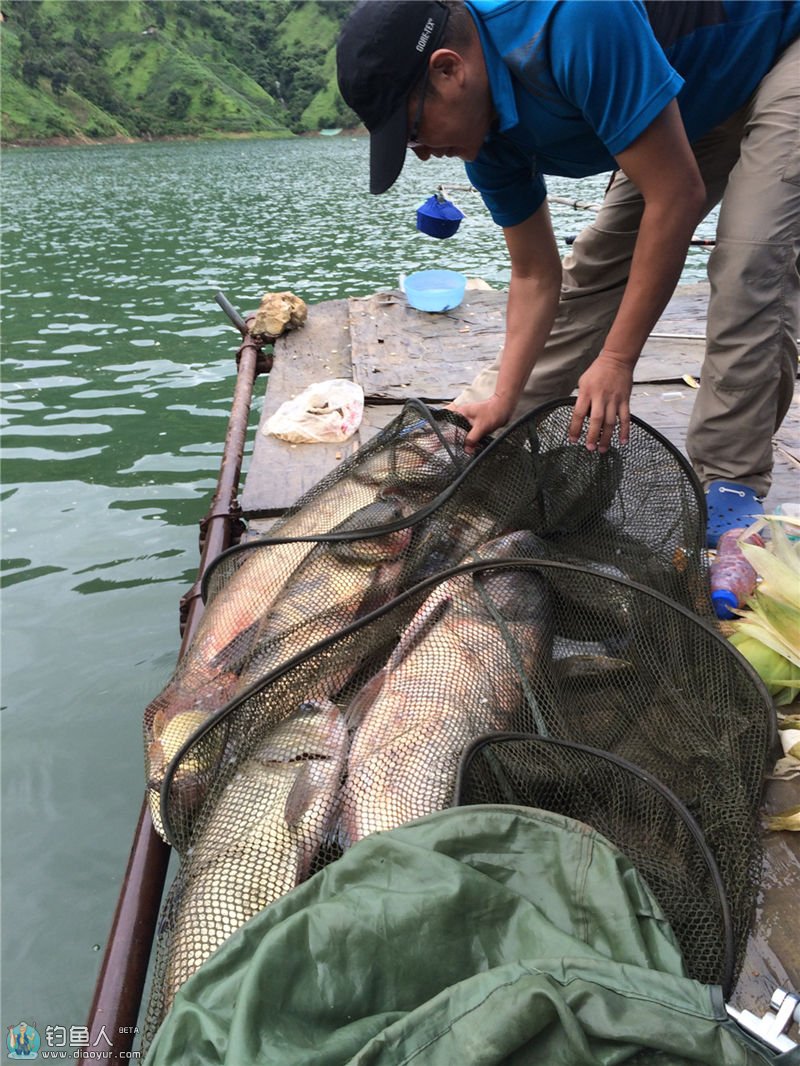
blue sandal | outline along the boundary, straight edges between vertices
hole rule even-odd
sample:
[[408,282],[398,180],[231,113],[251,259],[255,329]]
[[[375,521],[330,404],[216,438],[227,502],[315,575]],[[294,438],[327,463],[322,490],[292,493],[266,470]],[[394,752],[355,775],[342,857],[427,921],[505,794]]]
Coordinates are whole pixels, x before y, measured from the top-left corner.
[[752,488],[737,482],[717,480],[710,483],[706,493],[706,501],[708,518],[707,531],[707,547],[715,548],[720,536],[729,529],[746,527],[764,512],[763,504]]

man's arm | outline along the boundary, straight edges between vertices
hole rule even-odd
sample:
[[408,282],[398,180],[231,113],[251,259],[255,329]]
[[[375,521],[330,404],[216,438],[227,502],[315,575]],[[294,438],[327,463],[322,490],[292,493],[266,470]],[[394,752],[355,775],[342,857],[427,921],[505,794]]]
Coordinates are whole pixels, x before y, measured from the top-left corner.
[[[672,101],[630,147],[617,154],[618,164],[644,196],[645,204],[626,290],[603,349],[578,382],[578,397],[569,429],[570,440],[578,441],[584,420],[588,418],[587,448],[606,451],[617,419],[620,424],[620,443],[628,441],[633,370],[648,336],[669,301],[682,270],[691,237],[703,211],[706,197],[705,187],[687,138],[676,103]],[[484,435],[505,424],[512,415],[520,393],[550,333],[557,309],[561,280],[561,267],[546,203],[523,223],[503,229],[513,268],[508,300],[506,340],[494,396],[481,403],[465,404],[457,409],[473,423],[466,444],[471,450]]]
[[561,281],[561,265],[546,201],[532,216],[516,226],[503,228],[511,262],[511,274],[506,315],[506,338],[494,395],[485,401],[461,405],[457,408],[471,423],[471,429],[466,439],[466,448],[471,451],[485,435],[506,424],[513,414],[520,393],[551,330],[558,305]]
[[630,400],[634,367],[648,336],[669,301],[680,276],[693,232],[702,215],[706,198],[705,187],[683,126],[677,105],[673,100],[629,148],[617,154],[618,165],[641,192],[645,204],[624,296],[602,351],[578,381],[578,396],[569,429],[569,439],[577,442],[584,420],[588,417],[587,448],[607,450],[617,417],[620,423],[620,443],[628,441],[630,422]]

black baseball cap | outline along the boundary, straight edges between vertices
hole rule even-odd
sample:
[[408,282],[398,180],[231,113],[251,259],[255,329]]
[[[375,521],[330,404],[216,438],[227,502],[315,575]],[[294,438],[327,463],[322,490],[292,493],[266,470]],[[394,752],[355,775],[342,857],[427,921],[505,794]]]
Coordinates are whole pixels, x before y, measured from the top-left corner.
[[407,100],[415,85],[425,72],[430,56],[439,45],[448,17],[448,10],[440,0],[361,0],[342,28],[337,47],[337,69],[339,89],[345,101],[359,116],[370,133],[370,192],[377,194],[385,192],[396,180],[404,164],[408,134]]

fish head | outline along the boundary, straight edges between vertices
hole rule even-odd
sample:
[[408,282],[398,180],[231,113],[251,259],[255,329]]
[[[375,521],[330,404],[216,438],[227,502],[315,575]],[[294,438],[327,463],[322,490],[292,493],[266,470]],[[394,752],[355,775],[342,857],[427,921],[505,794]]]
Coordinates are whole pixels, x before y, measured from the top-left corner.
[[192,707],[174,714],[164,721],[160,731],[148,748],[159,753],[158,763],[165,767],[174,757],[183,746],[207,720],[208,715],[202,708]]
[[364,566],[377,566],[383,563],[395,561],[406,552],[411,542],[412,530],[409,526],[383,531],[383,527],[390,526],[406,517],[407,508],[397,496],[387,494],[355,512],[337,528],[337,532],[352,531],[363,535],[351,539],[332,541],[329,546],[331,554],[336,561],[345,565]]
[[[185,732],[188,723],[194,720],[196,725],[226,704],[234,696],[238,681],[236,674],[229,671],[205,667],[205,663],[183,671],[180,677],[175,676],[149,706],[144,721],[145,728],[148,739],[157,739],[171,729]],[[177,719],[181,720],[178,726],[170,726]]]
[[522,529],[509,532],[479,546],[470,556],[470,560],[500,559],[521,558],[525,559],[546,558],[546,547],[539,537],[530,531]]
[[414,546],[414,558],[411,562],[407,576],[409,583],[420,582],[444,570],[468,560],[470,552],[497,531],[497,520],[476,501],[473,507],[459,506],[457,512],[445,505],[438,508],[415,527]]
[[[478,570],[473,575],[473,588],[479,600],[490,614],[497,613],[507,620],[549,628],[552,620],[552,604],[548,584],[536,568],[505,566],[497,569]],[[481,546],[469,558],[476,561],[510,561],[514,559],[529,560],[543,557],[543,544],[536,535],[525,529],[501,536]]]
[[449,485],[470,462],[473,456],[467,454],[464,444],[468,430],[449,421],[432,421],[419,419],[405,426],[393,437],[384,442],[382,448],[367,459],[360,468],[354,469],[354,477],[390,493],[394,492],[414,501],[419,505],[431,499]]
[[477,572],[473,578],[475,589],[482,603],[490,613],[497,612],[505,621],[540,625],[549,624],[552,618],[552,607],[550,593],[547,583],[540,573],[534,569],[505,565],[496,569]]
[[393,529],[394,524],[405,519],[405,508],[395,497],[386,497],[373,502],[354,514],[339,530],[351,524],[363,534],[351,539],[328,542],[330,556],[329,579],[336,590],[336,600],[342,604],[349,602],[356,608],[354,617],[363,615],[381,606],[395,595],[400,583],[412,540],[413,530],[408,524]]
[[468,429],[449,421],[431,423],[426,420],[420,420],[402,431],[395,447],[395,475],[400,485],[407,484],[413,485],[422,484],[430,485],[441,491],[471,462],[472,456],[467,454],[465,445]]
[[346,723],[342,712],[336,704],[328,699],[308,699],[299,704],[289,716],[268,728],[262,739],[253,750],[253,757],[262,763],[288,763],[303,759],[328,757],[338,750],[346,740]]

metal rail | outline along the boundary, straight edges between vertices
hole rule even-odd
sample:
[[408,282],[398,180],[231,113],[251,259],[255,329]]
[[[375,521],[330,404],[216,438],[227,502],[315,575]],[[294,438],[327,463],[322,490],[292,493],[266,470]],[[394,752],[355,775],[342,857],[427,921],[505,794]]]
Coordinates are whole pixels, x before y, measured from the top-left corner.
[[[145,799],[139,814],[128,861],[88,1016],[89,1043],[77,1061],[85,1066],[96,1060],[88,1056],[91,1048],[110,1052],[105,1061],[129,1063],[170,856],[170,848],[155,832]],[[181,601],[182,640],[178,657],[182,657],[195,632],[204,610],[200,590],[202,576],[210,562],[237,539],[241,527],[238,491],[254,383],[257,375],[271,369],[271,357],[262,353],[263,340],[250,334],[248,322],[232,307],[223,293],[216,293],[216,300],[243,336],[236,355],[238,371],[216,490],[208,513],[200,525],[200,559],[197,582]]]

